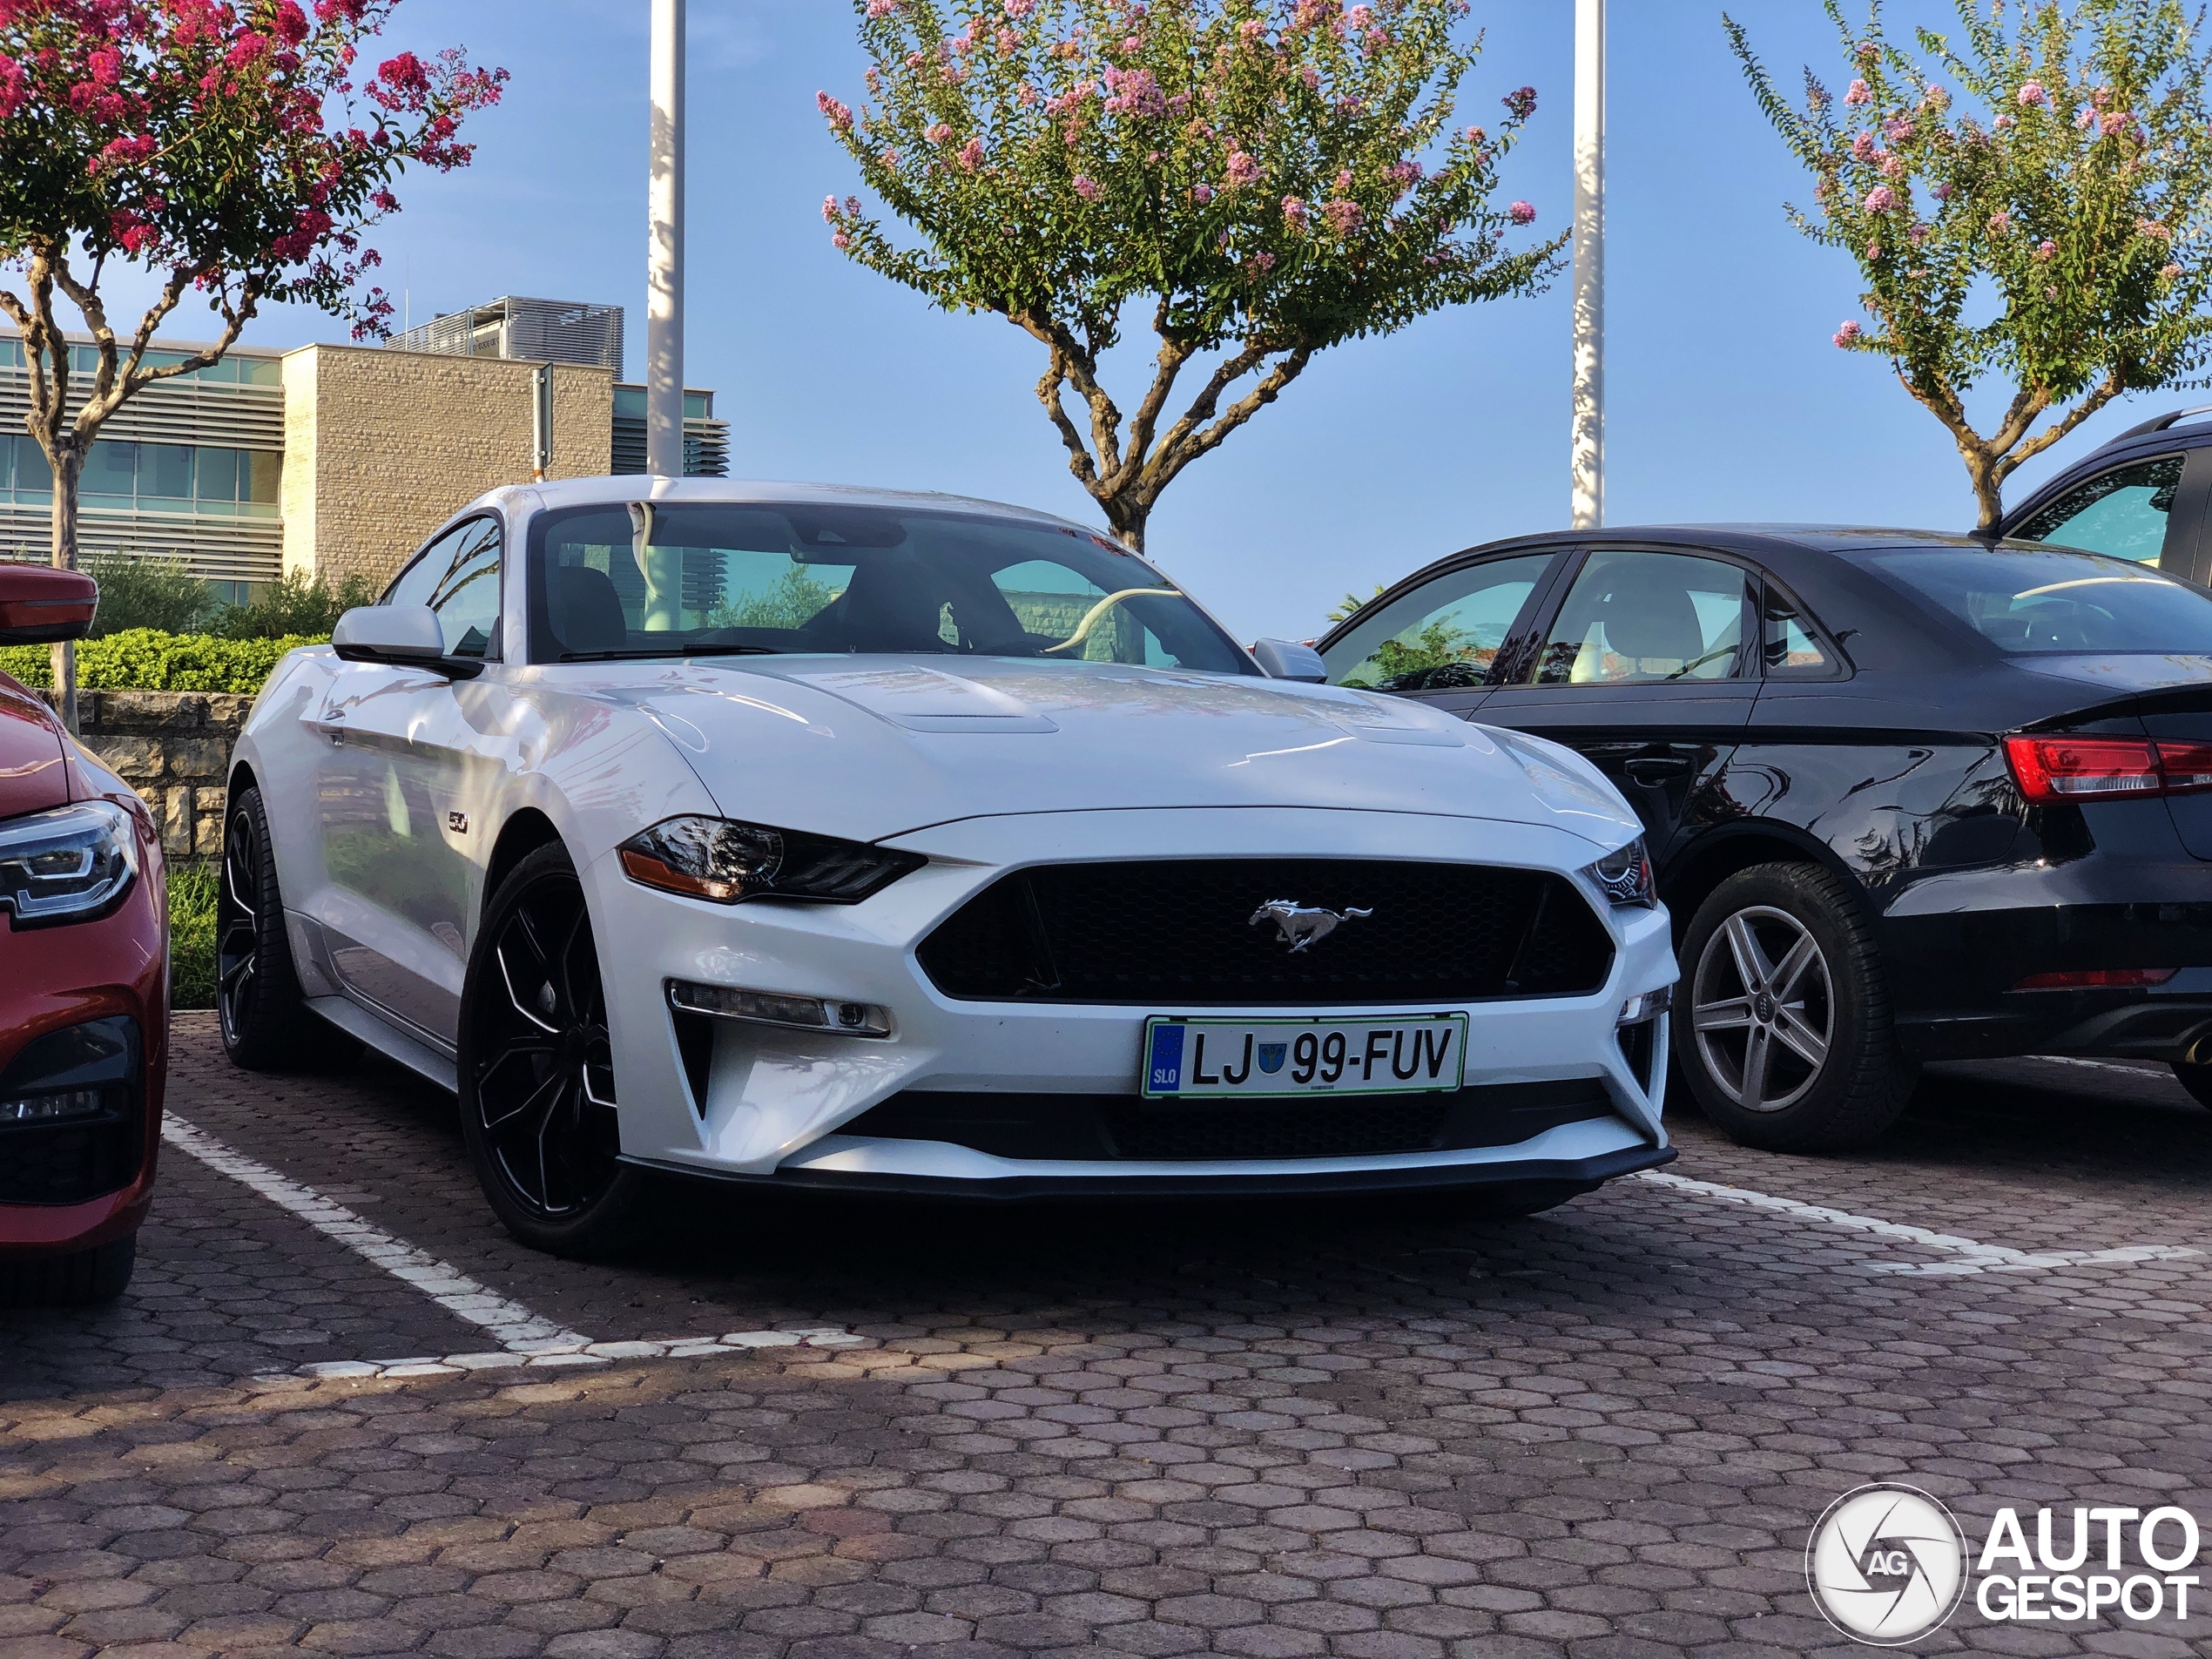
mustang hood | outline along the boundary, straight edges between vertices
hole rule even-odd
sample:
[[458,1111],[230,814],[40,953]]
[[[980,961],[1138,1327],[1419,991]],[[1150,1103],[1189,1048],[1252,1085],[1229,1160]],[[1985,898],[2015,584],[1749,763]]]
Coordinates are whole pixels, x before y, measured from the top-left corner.
[[1111,808],[1321,807],[1554,823],[1607,848],[1638,832],[1635,817],[1596,771],[1569,752],[1541,740],[1479,727],[1407,701],[1352,691],[1102,664],[886,658],[786,657],[728,664],[671,666],[642,685],[635,674],[576,685],[578,692],[636,706],[682,749],[725,814],[872,841],[954,819],[989,815]]

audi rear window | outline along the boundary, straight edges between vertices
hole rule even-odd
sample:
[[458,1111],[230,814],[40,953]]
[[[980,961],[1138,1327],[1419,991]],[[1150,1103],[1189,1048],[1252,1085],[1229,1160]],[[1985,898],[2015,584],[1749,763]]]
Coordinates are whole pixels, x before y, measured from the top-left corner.
[[2212,654],[2212,594],[2134,562],[2093,553],[2002,544],[1984,549],[1926,549],[1873,554],[1867,561],[1882,574],[1967,624],[2008,654],[2115,652]]

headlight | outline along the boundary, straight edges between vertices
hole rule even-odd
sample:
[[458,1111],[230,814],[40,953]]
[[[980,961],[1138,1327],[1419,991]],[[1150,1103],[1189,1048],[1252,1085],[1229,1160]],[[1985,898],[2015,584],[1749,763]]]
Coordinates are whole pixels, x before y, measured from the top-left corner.
[[1598,886],[1614,905],[1650,907],[1656,903],[1656,884],[1644,840],[1641,835],[1614,852],[1583,867],[1582,873]]
[[725,904],[769,896],[833,903],[859,902],[927,861],[919,855],[842,840],[704,816],[680,816],[664,820],[624,842],[618,851],[625,873],[644,885]]
[[0,822],[0,909],[11,910],[17,927],[84,920],[104,911],[124,893],[138,873],[138,843],[130,815],[111,802],[95,799]]

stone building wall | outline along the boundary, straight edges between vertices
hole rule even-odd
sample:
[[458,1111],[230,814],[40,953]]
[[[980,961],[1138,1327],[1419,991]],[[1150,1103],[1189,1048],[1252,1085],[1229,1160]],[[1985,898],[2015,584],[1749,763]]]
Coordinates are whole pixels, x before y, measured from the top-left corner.
[[239,694],[103,690],[79,690],[80,742],[139,792],[153,813],[172,867],[212,861],[220,854],[227,761],[254,699]]
[[[529,482],[533,469],[535,365],[525,361],[315,344],[284,356],[286,438],[281,492],[285,569],[321,574],[334,589],[348,574],[363,573],[381,586],[435,528],[465,503],[495,487]],[[552,478],[602,475],[611,471],[614,374],[603,368],[555,364]]]

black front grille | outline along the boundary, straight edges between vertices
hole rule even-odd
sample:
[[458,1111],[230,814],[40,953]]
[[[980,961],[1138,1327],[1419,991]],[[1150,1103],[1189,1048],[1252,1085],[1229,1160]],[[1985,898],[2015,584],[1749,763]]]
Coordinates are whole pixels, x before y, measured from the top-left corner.
[[[1214,1005],[1313,1006],[1431,1002],[1586,994],[1601,987],[1611,968],[1612,942],[1589,906],[1568,880],[1546,873],[1472,865],[1305,859],[1176,860],[1049,866],[1012,873],[994,884],[946,921],[921,946],[920,962],[939,989],[954,999],[1124,1004],[1165,1009]],[[1251,921],[1260,907],[1279,899],[1338,913],[1366,909],[1294,954],[1271,921]]]
[[1516,1144],[1559,1124],[1611,1116],[1613,1106],[1601,1080],[1592,1079],[1473,1086],[1453,1091],[1386,1099],[1353,1096],[1256,1102],[1241,1104],[1145,1102],[1135,1096],[911,1090],[895,1095],[842,1127],[839,1134],[874,1138],[944,1142],[1008,1159],[1081,1161],[1347,1157]]

